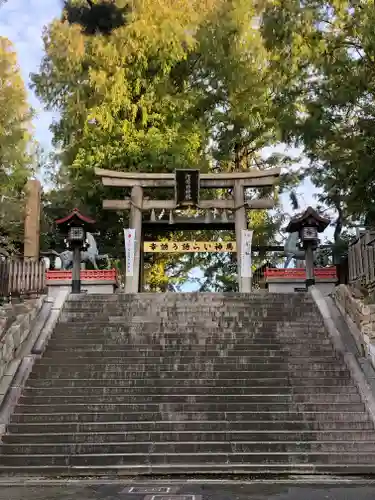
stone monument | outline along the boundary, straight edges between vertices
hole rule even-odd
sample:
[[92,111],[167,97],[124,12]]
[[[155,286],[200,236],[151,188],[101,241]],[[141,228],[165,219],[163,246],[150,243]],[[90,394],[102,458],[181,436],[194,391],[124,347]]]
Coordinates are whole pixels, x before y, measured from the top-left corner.
[[26,185],[26,201],[24,227],[24,260],[31,260],[35,261],[39,259],[40,239],[40,217],[41,195],[41,182],[35,179],[30,179]]

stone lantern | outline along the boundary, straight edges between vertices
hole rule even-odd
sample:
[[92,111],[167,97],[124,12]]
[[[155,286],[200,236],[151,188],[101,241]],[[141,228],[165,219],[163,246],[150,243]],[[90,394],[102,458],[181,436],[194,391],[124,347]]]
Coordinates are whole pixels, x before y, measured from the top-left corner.
[[307,288],[315,284],[314,269],[314,251],[318,248],[319,240],[318,234],[323,232],[329,224],[330,220],[319,215],[318,212],[311,207],[308,207],[303,214],[293,217],[286,228],[286,232],[299,234],[300,241],[305,251],[306,275],[306,286]]
[[72,271],[72,293],[80,293],[81,289],[80,269],[81,267],[81,250],[85,249],[86,233],[94,226],[95,222],[94,220],[81,214],[78,209],[75,208],[70,214],[63,218],[56,220],[56,224],[62,233],[66,238],[69,250],[72,251],[73,270]]

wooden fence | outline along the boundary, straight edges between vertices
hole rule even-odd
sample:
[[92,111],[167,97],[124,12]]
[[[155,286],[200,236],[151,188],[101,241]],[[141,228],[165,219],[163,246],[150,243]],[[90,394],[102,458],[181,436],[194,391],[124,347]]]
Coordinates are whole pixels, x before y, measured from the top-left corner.
[[37,261],[5,260],[0,262],[0,297],[19,296],[43,293],[45,291],[46,275],[45,263]]
[[372,289],[375,287],[375,231],[363,231],[349,244],[348,257],[348,261],[349,283],[354,285],[366,287]]

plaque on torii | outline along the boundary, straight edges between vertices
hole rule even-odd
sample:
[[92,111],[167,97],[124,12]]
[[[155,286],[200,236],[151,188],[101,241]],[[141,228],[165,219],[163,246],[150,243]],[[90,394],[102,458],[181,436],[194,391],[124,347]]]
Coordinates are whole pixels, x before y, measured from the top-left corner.
[[200,180],[200,171],[191,169],[176,169],[175,172],[175,198],[176,208],[187,207],[197,207],[199,204]]
[[[198,170],[181,169],[171,173],[146,173],[124,172],[101,169],[95,169],[96,175],[100,177],[104,186],[114,187],[131,188],[130,198],[114,200],[103,200],[103,208],[109,210],[130,210],[129,227],[135,230],[136,236],[134,266],[134,274],[125,284],[125,293],[139,293],[141,266],[141,254],[143,250],[143,228],[149,225],[159,230],[210,229],[218,229],[235,230],[237,248],[241,248],[242,231],[247,229],[248,224],[246,211],[257,209],[272,209],[275,205],[275,200],[272,196],[247,199],[245,192],[246,188],[258,189],[276,186],[279,182],[281,168],[274,168],[265,170],[251,169],[245,172],[207,173],[200,174]],[[221,220],[213,220],[209,217],[173,217],[173,211],[186,207],[194,207],[204,211],[218,210],[232,212],[233,216],[225,217]],[[174,199],[166,200],[144,198],[143,192],[144,188],[174,189],[175,193]],[[231,196],[223,199],[200,199],[200,189],[231,189]],[[241,265],[239,257],[237,262],[239,291],[247,293],[251,291],[251,278],[241,276]],[[157,210],[170,212],[170,218],[152,218],[148,220],[143,220],[143,212],[152,212]]]

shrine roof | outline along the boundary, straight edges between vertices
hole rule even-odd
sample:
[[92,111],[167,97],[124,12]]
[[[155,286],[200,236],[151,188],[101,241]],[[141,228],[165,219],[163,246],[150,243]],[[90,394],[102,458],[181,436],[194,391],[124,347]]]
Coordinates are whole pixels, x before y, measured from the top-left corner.
[[285,230],[285,231],[290,233],[297,232],[303,227],[307,225],[312,225],[317,227],[318,232],[323,232],[329,224],[330,220],[326,218],[321,215],[313,208],[310,205],[303,213],[291,218]]
[[56,225],[71,225],[72,223],[76,223],[86,225],[91,225],[95,224],[95,220],[91,219],[91,218],[84,215],[76,208],[71,212],[71,213],[66,216],[55,221]]

